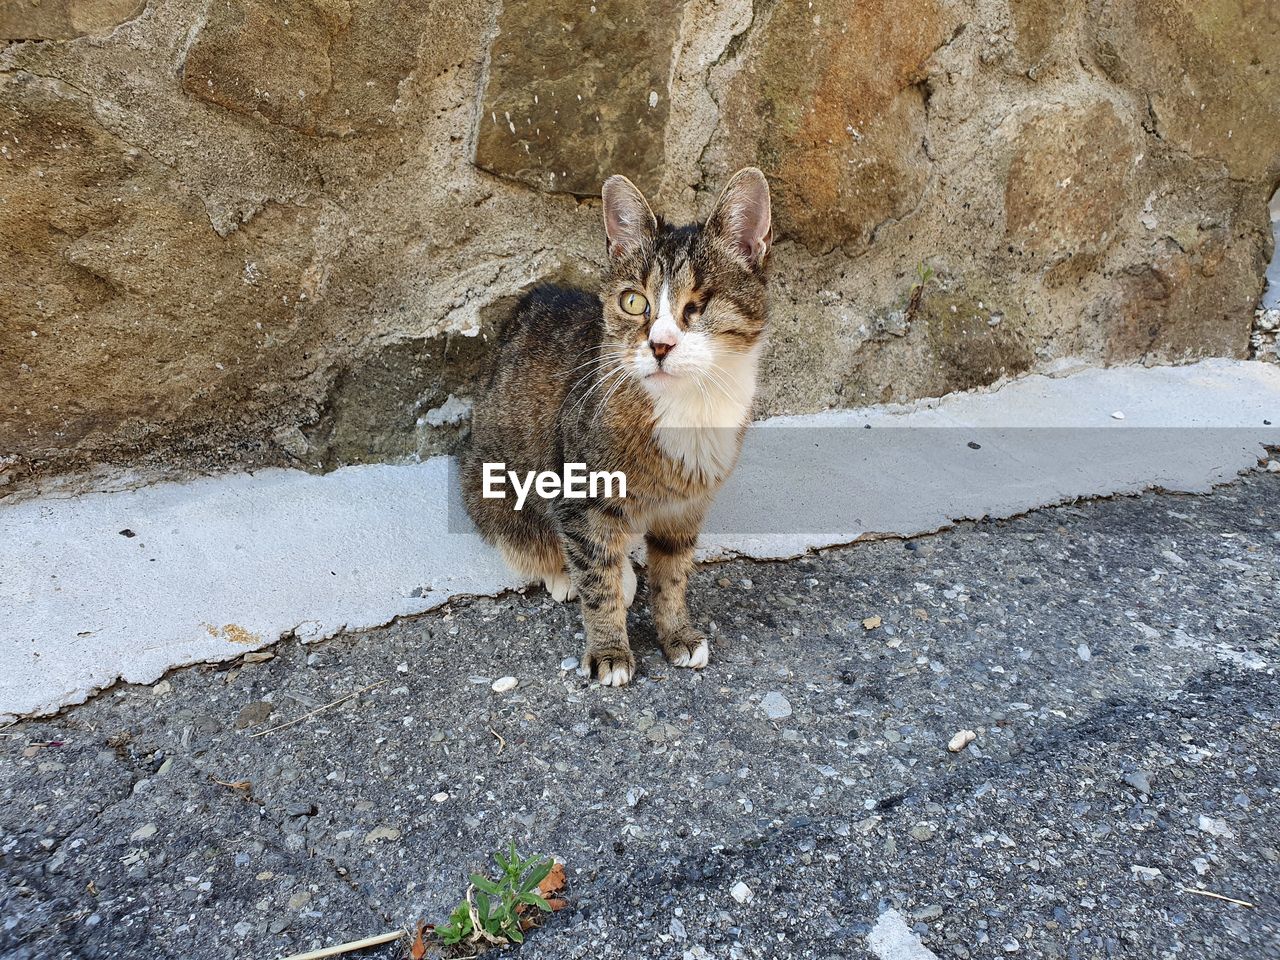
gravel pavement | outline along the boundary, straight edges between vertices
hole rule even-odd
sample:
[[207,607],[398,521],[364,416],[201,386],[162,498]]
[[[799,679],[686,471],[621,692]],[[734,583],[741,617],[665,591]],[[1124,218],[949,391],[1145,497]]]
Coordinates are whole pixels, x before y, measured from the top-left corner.
[[[578,610],[553,604],[542,591],[460,601],[440,612],[321,644],[280,643],[269,660],[177,669],[155,687],[120,687],[53,718],[0,730],[0,958],[270,958],[444,917],[489,852],[509,840],[567,863],[569,904],[522,947],[522,958],[929,958],[1280,958],[1280,474],[1255,473],[1204,498],[1155,494],[1050,509],[908,541],[868,542],[792,562],[703,565],[690,584],[694,614],[712,625],[712,665],[702,674],[667,667],[640,601],[631,619],[641,676],[623,691],[594,686],[572,669],[581,646]],[[362,694],[284,729],[271,729],[375,683]],[[405,943],[362,952],[361,958],[404,958]],[[954,753],[947,744],[967,729],[975,739]],[[497,694],[491,684],[507,676],[519,685]],[[1249,902],[1238,906],[1187,888]]]

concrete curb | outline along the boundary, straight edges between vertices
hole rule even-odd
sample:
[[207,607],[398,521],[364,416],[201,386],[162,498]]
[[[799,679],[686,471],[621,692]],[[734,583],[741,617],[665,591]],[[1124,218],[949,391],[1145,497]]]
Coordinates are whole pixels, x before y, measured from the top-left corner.
[[[292,635],[307,643],[433,609],[460,595],[493,594],[519,585],[475,534],[449,531],[449,460],[436,458],[423,463],[348,467],[320,476],[285,469],[229,475],[125,491],[45,498],[0,507],[0,718],[52,713],[118,681],[149,684],[177,665],[232,659]],[[935,531],[962,519],[1011,516],[1054,502],[1150,489],[1201,493],[1255,466],[1268,445],[1280,442],[1280,366],[1214,359],[1185,367],[1090,369],[1064,378],[1030,376],[992,392],[965,394],[899,408],[884,407],[769,420],[754,426],[740,468],[720,499],[701,546],[702,557],[780,558],[869,536],[909,536]]]

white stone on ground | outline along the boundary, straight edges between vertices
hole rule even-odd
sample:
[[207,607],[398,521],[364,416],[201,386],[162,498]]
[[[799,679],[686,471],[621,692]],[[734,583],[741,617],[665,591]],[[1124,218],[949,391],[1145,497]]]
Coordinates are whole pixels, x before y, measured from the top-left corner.
[[882,913],[867,937],[868,946],[872,954],[879,960],[938,960],[937,955],[925,947],[898,911],[891,909]]
[[786,719],[792,715],[792,708],[787,698],[777,691],[770,691],[761,699],[761,708],[769,719],[774,720]]

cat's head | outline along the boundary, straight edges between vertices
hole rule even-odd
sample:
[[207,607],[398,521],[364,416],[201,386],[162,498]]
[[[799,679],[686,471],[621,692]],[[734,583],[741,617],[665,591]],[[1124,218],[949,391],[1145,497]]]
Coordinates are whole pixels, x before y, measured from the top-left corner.
[[750,166],[733,175],[705,223],[671,228],[656,217],[640,191],[624,176],[611,176],[602,190],[609,269],[602,292],[606,338],[605,350],[654,397],[679,390],[722,390],[728,377],[749,361],[754,390],[754,363],[762,344],[766,315],[766,276],[772,237],[769,187],[761,171]]

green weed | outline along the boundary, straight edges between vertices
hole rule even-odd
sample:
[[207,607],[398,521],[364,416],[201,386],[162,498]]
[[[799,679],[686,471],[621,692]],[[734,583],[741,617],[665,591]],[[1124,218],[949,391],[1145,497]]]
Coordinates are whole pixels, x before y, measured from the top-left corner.
[[482,940],[492,944],[522,943],[524,939],[520,909],[529,908],[551,913],[552,908],[538,891],[538,886],[553,868],[553,859],[535,856],[521,858],[512,840],[507,851],[495,853],[493,858],[500,870],[498,878],[493,880],[479,873],[471,874],[469,888],[465,897],[452,911],[447,922],[435,929],[436,936],[446,945],[455,945],[465,940],[474,942]]

